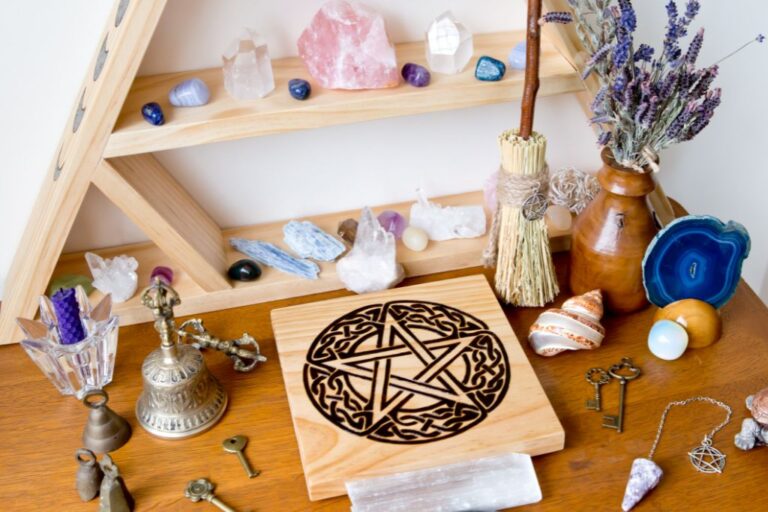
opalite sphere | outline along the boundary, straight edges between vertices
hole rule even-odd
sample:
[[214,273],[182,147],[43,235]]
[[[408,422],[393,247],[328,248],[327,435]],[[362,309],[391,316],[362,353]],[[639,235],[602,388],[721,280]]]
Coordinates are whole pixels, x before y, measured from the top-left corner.
[[722,323],[718,311],[708,303],[697,299],[684,299],[672,303],[657,311],[654,317],[654,321],[665,319],[674,321],[684,327],[689,336],[688,347],[693,348],[707,347],[719,339],[722,329]]
[[402,215],[394,211],[387,210],[378,215],[377,219],[381,226],[387,231],[393,234],[397,240],[402,238],[403,233],[407,226],[407,221]]
[[497,59],[487,56],[481,56],[476,63],[475,76],[478,80],[485,81],[498,81],[502,79],[506,71],[506,67],[504,63]]
[[155,102],[151,102],[144,105],[141,110],[142,115],[146,121],[153,125],[158,126],[164,124],[165,121],[163,112],[161,106]]
[[648,346],[653,355],[661,359],[668,360],[674,360],[680,357],[685,351],[688,345],[688,334],[684,328],[679,324],[671,320],[663,319],[655,323],[650,330],[648,337]]
[[310,83],[306,80],[298,78],[290,80],[288,84],[289,93],[294,99],[301,100],[306,100],[310,96],[311,92],[311,87]]
[[419,252],[422,251],[427,247],[429,239],[427,233],[423,230],[419,228],[410,226],[403,231],[402,238],[403,243],[408,249]]
[[415,87],[424,87],[429,85],[431,77],[430,72],[423,66],[409,62],[402,67],[401,74],[404,80],[411,85]]
[[571,228],[572,218],[570,211],[566,207],[559,205],[550,205],[547,209],[545,216],[545,221],[548,228],[557,231],[566,231]]
[[172,105],[176,107],[190,107],[201,106],[207,104],[210,98],[210,92],[206,84],[200,78],[193,78],[184,81],[173,87],[169,93],[169,100]]
[[524,70],[526,66],[526,42],[521,42],[513,47],[508,56],[508,63],[511,69],[515,69]]

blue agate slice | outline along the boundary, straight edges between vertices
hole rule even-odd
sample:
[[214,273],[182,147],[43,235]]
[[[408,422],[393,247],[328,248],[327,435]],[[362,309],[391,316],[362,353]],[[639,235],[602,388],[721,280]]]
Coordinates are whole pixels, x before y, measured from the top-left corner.
[[643,262],[643,280],[648,300],[659,307],[663,307],[675,301],[690,298],[701,299],[718,309],[726,304],[734,294],[740,278],[743,261],[750,252],[750,238],[747,231],[741,224],[731,221],[726,224],[713,216],[695,216],[691,215],[674,220],[656,235],[648,247]]
[[309,260],[296,258],[273,244],[261,241],[238,238],[231,238],[230,243],[233,248],[240,252],[265,265],[269,266],[286,273],[296,275],[308,279],[317,279],[320,270],[317,264]]

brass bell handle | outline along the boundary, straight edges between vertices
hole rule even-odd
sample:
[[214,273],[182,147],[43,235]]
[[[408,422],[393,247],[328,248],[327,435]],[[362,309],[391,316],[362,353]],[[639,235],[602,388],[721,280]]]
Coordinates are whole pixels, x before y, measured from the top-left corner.
[[[211,335],[204,326],[202,319],[191,319],[182,323],[177,333],[181,340],[191,339],[191,345],[199,349],[212,348],[226,354],[234,363],[234,369],[239,372],[248,372],[252,370],[261,362],[266,362],[266,357],[261,355],[259,345],[255,339],[245,332],[241,338],[233,340],[221,340]],[[253,347],[252,351],[243,347]]]

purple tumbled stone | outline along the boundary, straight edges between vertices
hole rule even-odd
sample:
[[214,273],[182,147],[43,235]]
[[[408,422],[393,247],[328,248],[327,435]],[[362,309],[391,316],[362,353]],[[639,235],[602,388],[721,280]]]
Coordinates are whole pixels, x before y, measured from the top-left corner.
[[401,74],[405,81],[415,87],[424,87],[429,85],[431,77],[430,72],[423,66],[413,63],[406,63],[401,70]]
[[57,320],[60,340],[61,344],[68,345],[78,343],[87,337],[80,317],[80,311],[74,288],[62,288],[51,297],[51,301],[53,305]]
[[402,215],[394,211],[386,210],[377,216],[379,224],[387,231],[393,234],[397,240],[402,239],[402,235],[407,226],[407,221]]
[[157,266],[153,268],[150,277],[150,283],[154,282],[155,277],[157,277],[168,285],[171,285],[173,281],[174,273],[172,269],[168,267],[164,266]]

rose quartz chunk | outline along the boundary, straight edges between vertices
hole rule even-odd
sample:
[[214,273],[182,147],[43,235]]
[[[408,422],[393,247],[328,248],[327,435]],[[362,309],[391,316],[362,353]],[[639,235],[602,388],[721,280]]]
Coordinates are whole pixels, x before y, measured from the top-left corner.
[[388,37],[383,17],[367,6],[342,0],[329,0],[316,14],[297,42],[299,53],[313,78],[323,87],[331,89],[371,89],[392,87],[398,85],[400,80],[394,47]]

